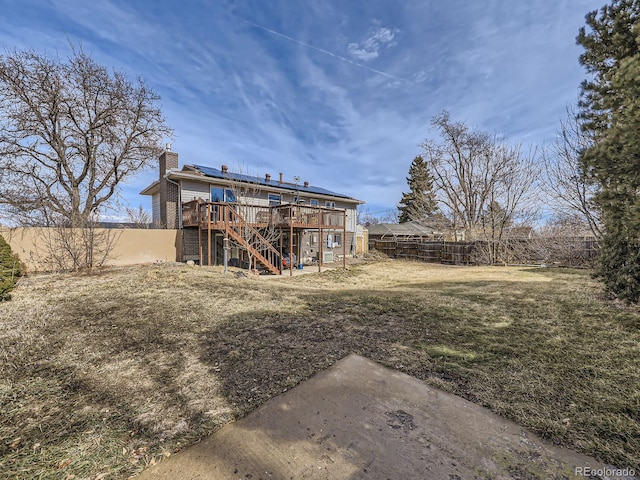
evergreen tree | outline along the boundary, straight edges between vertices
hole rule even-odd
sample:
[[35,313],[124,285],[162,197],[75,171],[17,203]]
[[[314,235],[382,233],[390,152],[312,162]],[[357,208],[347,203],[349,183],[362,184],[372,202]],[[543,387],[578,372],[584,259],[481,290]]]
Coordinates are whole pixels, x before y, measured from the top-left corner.
[[595,199],[601,210],[604,229],[596,275],[604,282],[606,289],[620,298],[633,302],[640,300],[640,165],[640,105],[637,100],[640,96],[640,36],[640,0],[613,0],[611,4],[588,14],[586,18],[587,28],[581,28],[576,41],[586,49],[580,57],[581,64],[585,66],[590,77],[582,83],[581,115],[585,122],[585,128],[594,140],[593,146],[584,150],[581,157],[585,176],[600,187]]
[[409,189],[409,193],[404,193],[398,207],[400,213],[399,218],[399,223],[421,220],[432,215],[438,211],[437,201],[433,189],[433,179],[422,156],[416,156],[412,162],[407,179]]

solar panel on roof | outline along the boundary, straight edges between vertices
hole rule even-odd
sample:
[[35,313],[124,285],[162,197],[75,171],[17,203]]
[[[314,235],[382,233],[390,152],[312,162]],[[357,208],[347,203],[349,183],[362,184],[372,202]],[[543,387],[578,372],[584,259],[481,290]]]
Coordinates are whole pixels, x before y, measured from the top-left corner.
[[211,167],[196,165],[192,165],[197,169],[205,176],[216,178],[233,180],[261,185],[287,189],[294,191],[312,193],[326,195],[343,198],[352,199],[350,196],[330,191],[321,187],[298,185],[299,186],[285,184],[272,180],[267,181],[263,178],[236,173],[223,173],[221,170]]

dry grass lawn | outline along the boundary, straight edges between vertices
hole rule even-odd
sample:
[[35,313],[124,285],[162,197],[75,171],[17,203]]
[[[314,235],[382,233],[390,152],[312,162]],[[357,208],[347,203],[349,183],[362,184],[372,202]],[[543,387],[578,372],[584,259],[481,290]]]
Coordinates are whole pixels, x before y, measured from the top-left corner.
[[524,268],[448,267],[384,260],[318,274],[268,279],[223,275],[219,269],[178,266],[150,266],[109,270],[91,276],[73,275],[31,276],[21,281],[10,302],[0,303],[0,477],[11,479],[123,479],[194,442],[253,409],[353,351],[485,406],[549,439],[620,467],[640,468],[640,310],[605,300],[598,285],[583,271]]

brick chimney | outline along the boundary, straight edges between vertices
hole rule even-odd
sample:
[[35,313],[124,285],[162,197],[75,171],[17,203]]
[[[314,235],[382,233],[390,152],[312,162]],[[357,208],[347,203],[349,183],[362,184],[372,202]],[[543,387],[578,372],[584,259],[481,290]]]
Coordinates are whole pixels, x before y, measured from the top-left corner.
[[[162,179],[165,175],[168,170],[178,168],[178,154],[169,150],[165,150],[159,157],[159,178]],[[169,145],[166,146],[169,147]]]
[[306,181],[304,183],[304,188],[308,188],[309,187],[309,183],[310,182]]
[[221,167],[221,171],[223,174],[227,174],[228,172],[228,166],[226,165],[222,165]]
[[270,182],[271,178],[271,176],[268,172],[266,175],[265,173],[265,180],[266,182]]
[[168,171],[172,169],[178,169],[178,154],[169,150],[169,145],[168,147],[159,157],[159,171],[160,203],[160,221],[164,228],[170,229],[174,229],[178,228],[178,186],[168,181],[166,177]]

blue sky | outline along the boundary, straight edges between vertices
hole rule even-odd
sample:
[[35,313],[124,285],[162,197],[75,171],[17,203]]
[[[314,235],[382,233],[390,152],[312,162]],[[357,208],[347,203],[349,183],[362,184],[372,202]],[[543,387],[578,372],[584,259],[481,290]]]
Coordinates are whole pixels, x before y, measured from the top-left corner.
[[[602,6],[605,0],[530,0],[525,2],[501,0],[340,0],[305,1],[283,0],[196,0],[172,1],[0,0],[3,21],[0,26],[0,45],[4,48],[30,48],[53,55],[67,56],[70,42],[79,44],[99,62],[127,73],[132,78],[140,76],[162,96],[163,112],[176,134],[172,149],[180,154],[180,164],[228,165],[256,175],[283,173],[290,182],[293,177],[367,201],[369,212],[384,212],[395,207],[407,185],[405,178],[411,162],[429,131],[429,118],[447,108],[452,118],[489,132],[503,134],[509,141],[537,145],[551,142],[568,103],[575,103],[584,71],[579,64],[575,37],[586,13]],[[157,177],[157,171],[149,170],[124,185],[122,202],[150,209],[150,200],[137,194]]]

